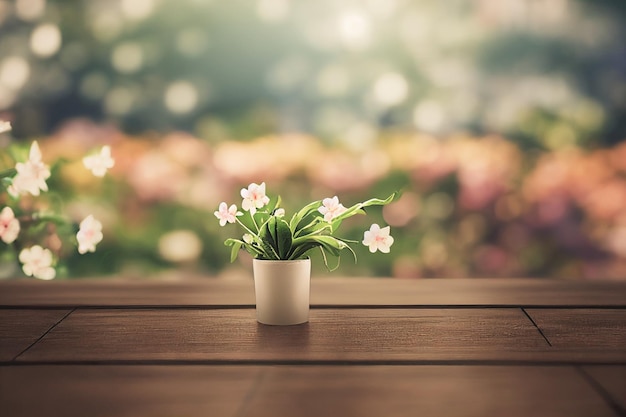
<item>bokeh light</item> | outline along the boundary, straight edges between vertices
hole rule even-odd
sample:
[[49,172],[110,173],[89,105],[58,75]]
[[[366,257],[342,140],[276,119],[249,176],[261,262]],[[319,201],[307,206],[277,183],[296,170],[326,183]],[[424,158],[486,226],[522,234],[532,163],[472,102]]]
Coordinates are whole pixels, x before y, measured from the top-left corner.
[[339,17],[338,21],[339,35],[341,40],[346,47],[356,49],[364,49],[370,44],[370,24],[367,18],[362,14],[355,12],[349,12]]
[[61,33],[58,27],[53,24],[43,24],[36,27],[32,33],[30,41],[30,46],[33,53],[41,57],[48,57],[58,52],[61,47],[62,40],[61,37]]
[[29,63],[24,58],[16,56],[9,56],[1,61],[0,72],[0,83],[11,90],[19,90],[25,85],[29,78],[31,72]]
[[198,93],[196,87],[191,83],[187,81],[176,81],[167,87],[164,97],[165,104],[172,113],[181,114],[187,113],[191,111],[196,107],[198,100]]
[[[337,274],[410,278],[535,276],[583,279],[626,279],[626,67],[622,42],[626,37],[626,10],[622,0],[521,0],[435,1],[365,0],[358,2],[266,0],[227,2],[196,0],[88,0],[78,3],[55,0],[0,1],[0,119],[10,120],[15,128],[1,140],[0,170],[10,167],[12,153],[37,138],[48,161],[109,144],[117,160],[109,181],[98,187],[82,175],[80,165],[59,163],[55,195],[41,205],[64,200],[75,216],[98,209],[109,237],[90,262],[69,258],[69,276],[181,267],[201,269],[214,276],[249,267],[245,263],[230,265],[222,242],[227,233],[215,224],[212,213],[221,201],[238,202],[238,190],[249,183],[265,181],[273,194],[281,194],[288,212],[313,199],[337,195],[347,203],[400,190],[403,194],[395,203],[371,214],[377,222],[390,224],[397,243],[386,258],[359,253],[358,265],[344,259]],[[348,237],[358,241],[363,235],[357,223],[345,222]]]
[[151,15],[154,9],[155,5],[155,0],[121,0],[120,4],[121,8],[122,14],[129,19],[134,20],[141,20],[146,18]]
[[126,42],[118,45],[114,48],[111,57],[113,67],[118,71],[122,73],[132,73],[141,69],[144,59],[144,53],[142,47],[138,43],[130,42]]
[[15,7],[16,16],[25,21],[34,21],[42,17],[45,11],[46,5],[46,0],[16,0],[14,7]]

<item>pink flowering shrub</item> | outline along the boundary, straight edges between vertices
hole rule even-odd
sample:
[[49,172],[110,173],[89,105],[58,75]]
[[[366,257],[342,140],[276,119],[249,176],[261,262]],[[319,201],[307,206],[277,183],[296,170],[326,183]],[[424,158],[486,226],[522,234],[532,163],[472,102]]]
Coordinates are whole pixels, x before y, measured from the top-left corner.
[[[7,193],[17,163],[28,164],[30,148],[13,143],[0,156],[0,170],[5,176],[0,194],[0,261],[18,262],[19,250],[37,245],[50,250],[57,275],[82,276],[89,274],[133,274],[160,273],[178,267],[211,275],[247,274],[251,258],[241,255],[238,264],[228,265],[228,250],[221,243],[232,236],[252,246],[254,237],[238,223],[246,224],[251,207],[259,217],[271,209],[274,199],[264,203],[265,189],[246,187],[242,196],[240,184],[250,184],[262,177],[275,193],[286,197],[273,215],[288,222],[295,212],[320,196],[326,196],[312,212],[323,222],[350,208],[345,202],[366,201],[369,195],[386,195],[387,190],[403,189],[403,194],[380,210],[368,210],[368,224],[378,224],[381,232],[366,236],[357,216],[345,220],[339,232],[342,239],[376,244],[377,251],[385,248],[384,228],[389,225],[393,233],[393,250],[387,256],[359,256],[359,263],[343,262],[337,272],[346,276],[388,276],[401,278],[444,277],[543,277],[577,279],[625,279],[626,267],[626,142],[609,147],[588,149],[573,145],[561,148],[527,150],[506,137],[458,135],[437,138],[420,133],[384,132],[367,148],[356,151],[325,143],[311,136],[290,134],[266,136],[243,141],[205,139],[182,133],[127,135],[110,126],[74,119],[49,136],[37,139],[42,155],[39,174],[51,171],[45,182],[50,191],[45,192],[36,184],[37,174],[23,183],[39,190],[39,197],[25,191],[16,200]],[[90,214],[103,223],[106,236],[92,256],[86,240],[84,256],[78,252],[77,227]],[[115,155],[115,163],[104,179],[94,176],[81,160],[85,155],[105,158],[89,167],[108,166],[107,156]],[[39,217],[64,212],[72,222],[57,223]],[[314,261],[320,257],[319,249],[309,253]],[[98,238],[96,228],[86,235]],[[242,235],[229,234],[240,227]],[[0,143],[8,143],[6,133]],[[40,162],[35,154],[32,165]]]

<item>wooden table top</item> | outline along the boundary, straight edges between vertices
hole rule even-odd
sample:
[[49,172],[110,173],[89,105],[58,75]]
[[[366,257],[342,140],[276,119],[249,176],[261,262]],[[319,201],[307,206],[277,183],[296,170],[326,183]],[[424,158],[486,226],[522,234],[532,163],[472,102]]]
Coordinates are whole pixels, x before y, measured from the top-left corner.
[[276,327],[256,323],[252,279],[231,280],[208,278],[161,281],[90,280],[46,282],[23,280],[0,282],[0,416],[16,416],[485,416],[626,416],[626,283],[511,279],[404,280],[355,278],[312,278],[310,322],[304,325]]

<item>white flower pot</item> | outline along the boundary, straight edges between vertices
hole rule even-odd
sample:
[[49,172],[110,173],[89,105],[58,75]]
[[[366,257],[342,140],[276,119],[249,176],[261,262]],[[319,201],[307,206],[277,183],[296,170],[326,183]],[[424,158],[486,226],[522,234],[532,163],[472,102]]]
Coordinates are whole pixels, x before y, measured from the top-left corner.
[[253,259],[253,268],[255,287],[257,321],[263,324],[274,325],[293,325],[307,322],[309,317],[310,283],[311,264],[310,259],[298,260],[263,260]]

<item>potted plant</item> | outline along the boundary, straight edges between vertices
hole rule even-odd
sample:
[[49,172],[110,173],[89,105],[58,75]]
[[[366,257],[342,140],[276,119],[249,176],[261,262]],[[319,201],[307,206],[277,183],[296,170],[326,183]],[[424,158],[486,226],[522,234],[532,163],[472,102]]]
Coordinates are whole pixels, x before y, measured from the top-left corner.
[[[345,249],[351,253],[356,261],[356,254],[349,244],[358,242],[337,237],[336,234],[343,220],[357,214],[365,214],[365,207],[386,205],[395,199],[395,193],[384,199],[372,199],[355,204],[346,209],[336,196],[311,202],[288,218],[281,204],[280,196],[272,199],[267,196],[265,183],[253,183],[241,190],[241,212],[236,205],[222,202],[215,214],[222,227],[229,223],[238,223],[245,231],[240,239],[229,238],[224,243],[231,248],[231,263],[236,259],[240,250],[245,250],[253,256],[253,270],[255,289],[257,319],[260,323],[274,325],[290,325],[308,322],[311,262],[308,255],[313,250],[320,249],[325,266],[332,271],[338,267],[340,252]],[[373,253],[379,250],[384,253],[388,253],[393,242],[389,226],[381,228],[378,224],[372,224],[369,230],[365,231],[362,243]],[[337,262],[331,266],[328,258],[336,258]]]

